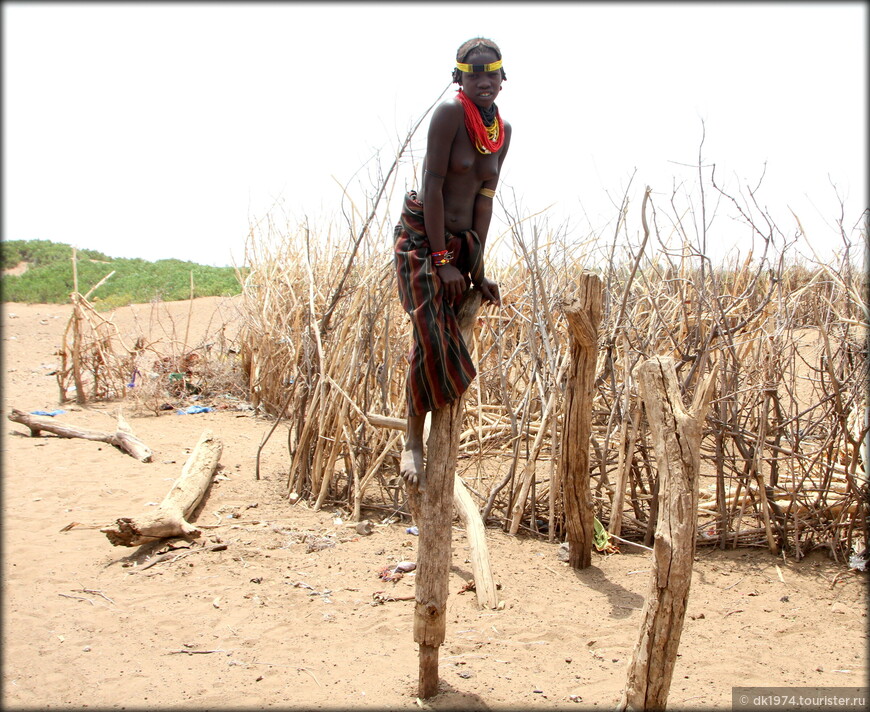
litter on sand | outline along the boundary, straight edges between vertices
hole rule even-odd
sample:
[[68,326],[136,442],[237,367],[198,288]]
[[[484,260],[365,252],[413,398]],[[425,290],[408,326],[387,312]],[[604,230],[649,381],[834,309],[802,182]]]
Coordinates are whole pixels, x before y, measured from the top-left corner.
[[214,408],[203,406],[192,405],[185,409],[176,411],[176,414],[197,414],[201,413],[212,412]]

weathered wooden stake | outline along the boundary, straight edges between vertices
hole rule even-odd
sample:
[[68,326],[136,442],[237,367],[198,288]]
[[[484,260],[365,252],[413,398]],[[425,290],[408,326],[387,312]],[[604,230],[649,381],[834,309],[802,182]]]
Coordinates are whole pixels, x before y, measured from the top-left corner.
[[[438,687],[438,653],[446,632],[446,606],[451,558],[451,541],[454,479],[464,398],[460,397],[446,406],[432,412],[430,432],[426,447],[425,482],[423,491],[409,486],[409,503],[419,531],[414,622],[414,639],[419,645],[419,697],[424,699],[436,695]],[[460,307],[458,315],[459,323],[466,344],[470,345],[473,327],[481,302],[480,292],[474,288],[466,296]]]
[[602,282],[594,272],[584,271],[579,275],[577,296],[561,305],[569,326],[570,354],[564,403],[564,416],[560,463],[560,470],[564,491],[564,502],[569,550],[569,563],[573,568],[582,569],[591,565],[594,524],[589,472],[589,455],[594,377],[596,368],[598,329],[602,314]]
[[650,585],[643,611],[638,641],[628,669],[627,681],[617,710],[665,710],[684,619],[691,580],[697,528],[698,481],[702,427],[713,391],[716,367],[699,383],[689,412],[683,407],[673,358],[655,357],[640,364],[635,371],[639,392],[645,406],[659,473],[659,512],[653,550],[653,566]]

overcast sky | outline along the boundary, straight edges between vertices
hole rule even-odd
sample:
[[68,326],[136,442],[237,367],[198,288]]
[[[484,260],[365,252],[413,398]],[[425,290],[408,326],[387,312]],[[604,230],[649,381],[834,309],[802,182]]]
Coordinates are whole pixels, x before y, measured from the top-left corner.
[[[867,3],[329,3],[3,3],[3,239],[48,239],[102,251],[112,257],[177,258],[220,266],[241,260],[248,228],[276,203],[294,217],[336,214],[344,185],[366,175],[378,153],[387,167],[408,130],[449,84],[456,49],[465,39],[483,34],[501,46],[507,78],[497,105],[515,132],[499,190],[502,196],[514,190],[525,213],[553,204],[552,223],[568,220],[583,232],[610,232],[623,193],[631,181],[635,225],[644,185],[665,210],[674,184],[694,183],[703,123],[705,165],[716,164],[716,180],[735,193],[764,179],[758,196],[784,232],[794,232],[794,209],[820,251],[839,243],[834,224],[839,214],[837,191],[844,198],[847,229],[858,222],[867,202]],[[425,152],[425,123],[403,168],[406,183]],[[389,206],[398,215],[397,195]]]

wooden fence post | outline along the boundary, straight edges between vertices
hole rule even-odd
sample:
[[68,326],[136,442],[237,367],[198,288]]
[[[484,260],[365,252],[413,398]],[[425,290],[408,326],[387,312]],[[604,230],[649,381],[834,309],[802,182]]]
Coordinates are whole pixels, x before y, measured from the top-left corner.
[[641,616],[639,638],[629,666],[626,684],[617,710],[665,710],[684,619],[691,580],[696,540],[698,501],[698,477],[702,428],[714,388],[716,367],[699,383],[689,412],[683,408],[673,357],[654,357],[641,363],[635,371],[639,392],[645,406],[659,473],[659,511],[653,550],[653,565],[650,585]]
[[596,369],[598,329],[602,314],[602,282],[594,272],[584,270],[579,277],[577,295],[561,305],[569,326],[570,355],[564,404],[564,416],[560,463],[560,473],[564,491],[564,505],[569,546],[569,563],[573,568],[582,569],[591,565],[594,523],[589,471],[589,456],[594,378]]
[[[424,699],[436,695],[438,686],[438,653],[446,632],[446,606],[451,558],[451,544],[455,469],[463,410],[463,396],[432,412],[430,434],[426,445],[425,488],[421,493],[416,487],[409,487],[409,503],[419,531],[414,620],[414,639],[419,645],[419,697]],[[466,296],[459,309],[458,319],[465,343],[470,345],[473,328],[481,302],[481,293],[474,288]]]

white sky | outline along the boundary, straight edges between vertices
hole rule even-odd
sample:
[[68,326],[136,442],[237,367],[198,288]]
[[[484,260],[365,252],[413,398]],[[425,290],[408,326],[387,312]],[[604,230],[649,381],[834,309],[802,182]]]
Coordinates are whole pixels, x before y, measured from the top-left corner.
[[[536,212],[553,202],[551,225],[569,219],[580,231],[611,234],[617,207],[632,175],[632,222],[636,227],[643,186],[651,185],[656,203],[665,210],[674,183],[694,182],[703,122],[707,132],[702,155],[729,191],[754,187],[767,166],[759,197],[785,233],[795,232],[788,206],[798,214],[818,251],[841,245],[833,224],[840,210],[832,182],[844,199],[846,229],[857,223],[867,203],[867,5],[863,3],[336,3],[96,4],[3,2],[3,239],[51,239],[119,257],[176,258],[220,266],[241,260],[248,228],[278,201],[293,216],[331,215],[340,211],[341,185],[365,178],[378,151],[385,169],[408,130],[448,84],[457,46],[473,35],[489,36],[501,46],[508,78],[497,104],[515,131],[499,191],[514,189],[524,212]],[[426,121],[418,133],[400,188],[424,155]],[[716,243],[739,241],[745,228],[720,232]],[[390,201],[391,213],[397,215],[399,198]]]

